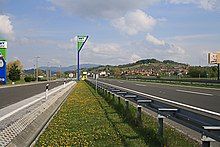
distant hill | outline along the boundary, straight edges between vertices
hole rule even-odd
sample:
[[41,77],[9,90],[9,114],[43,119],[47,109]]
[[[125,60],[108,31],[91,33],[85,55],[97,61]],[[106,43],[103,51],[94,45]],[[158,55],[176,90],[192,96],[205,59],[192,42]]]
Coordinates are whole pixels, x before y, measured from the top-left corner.
[[[101,66],[97,64],[81,64],[80,67],[80,69],[86,69]],[[76,65],[72,66],[64,67],[61,67],[61,71],[64,72],[76,70]],[[60,71],[60,67],[50,67],[52,74],[57,73],[55,72]],[[24,72],[28,74],[32,74],[34,73],[34,69],[32,68],[33,69],[27,69],[23,71],[26,71]],[[49,67],[43,66],[38,68],[42,69],[40,70],[46,71],[48,68]]]
[[172,60],[166,60],[162,61],[155,59],[143,59],[136,62],[115,66],[108,66],[110,65],[95,67],[97,68],[91,68],[87,70],[90,72],[95,72],[100,71],[98,72],[105,71],[111,75],[112,76],[116,76],[116,77],[124,75],[127,76],[139,75],[144,76],[159,76],[157,75],[169,76],[181,74],[187,74],[188,72],[189,65],[184,63],[179,63]]

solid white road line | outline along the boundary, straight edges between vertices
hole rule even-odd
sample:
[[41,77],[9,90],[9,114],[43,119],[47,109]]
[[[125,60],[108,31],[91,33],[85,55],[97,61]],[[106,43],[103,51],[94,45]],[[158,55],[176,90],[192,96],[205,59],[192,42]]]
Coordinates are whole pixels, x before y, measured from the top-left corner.
[[123,83],[125,82],[119,81],[117,82],[122,83]]
[[146,85],[140,84],[134,84],[138,86],[146,87]]
[[[0,118],[0,122],[5,119],[9,117],[19,111],[37,102],[45,98],[45,96],[43,96],[27,104],[22,106],[15,110],[1,117]],[[48,94],[48,96],[51,95],[56,92],[62,89],[63,89],[63,85],[59,85],[61,86],[55,88],[58,88]],[[70,85],[72,82],[70,82],[66,84],[66,86]]]
[[180,92],[187,93],[200,95],[211,96],[213,96],[213,94],[204,93],[191,91],[180,90],[178,89],[175,91]]
[[181,106],[185,107],[199,111],[207,113],[218,116],[220,116],[220,113],[212,111],[197,107],[182,103],[174,101],[159,97],[144,93],[133,90],[118,86],[103,82],[99,82],[113,87],[115,87],[121,89],[123,89],[127,91],[133,92],[138,94],[145,95],[145,96],[160,100],[166,102]]

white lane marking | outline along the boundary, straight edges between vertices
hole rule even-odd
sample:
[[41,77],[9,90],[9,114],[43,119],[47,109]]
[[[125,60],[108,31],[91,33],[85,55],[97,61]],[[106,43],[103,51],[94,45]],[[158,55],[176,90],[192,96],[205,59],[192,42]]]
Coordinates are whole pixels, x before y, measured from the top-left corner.
[[220,116],[220,113],[212,111],[197,107],[186,104],[180,103],[181,102],[177,102],[170,100],[168,100],[164,98],[159,97],[144,93],[133,90],[118,86],[110,84],[103,82],[99,82],[113,87],[119,88],[120,90],[120,88],[125,90],[128,91],[143,95],[156,99],[164,101],[170,103],[181,106],[185,107],[199,111],[207,113],[218,116]]
[[[1,117],[0,118],[0,122],[5,119],[9,117],[19,111],[37,102],[46,97],[44,96],[41,97],[27,104],[22,106],[23,107],[20,107],[17,109]],[[56,86],[57,89],[49,93],[48,96],[62,89],[63,87],[63,85],[61,85],[61,87],[60,85],[58,89]],[[73,82],[69,82],[68,85],[69,85]],[[67,84],[66,85],[67,87]]]
[[136,84],[134,85],[145,87],[147,85],[140,84]]
[[117,82],[122,83],[123,83],[125,82],[119,81]]
[[192,91],[188,91],[176,89],[178,90],[175,91],[180,92],[187,93],[200,95],[211,96],[213,96],[213,94],[204,93]]

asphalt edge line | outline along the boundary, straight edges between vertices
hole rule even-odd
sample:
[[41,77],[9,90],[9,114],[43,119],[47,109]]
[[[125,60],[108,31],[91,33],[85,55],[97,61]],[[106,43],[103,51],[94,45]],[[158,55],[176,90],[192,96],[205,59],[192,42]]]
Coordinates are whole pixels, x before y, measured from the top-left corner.
[[[43,99],[44,97],[45,99],[45,96],[41,96],[41,97],[27,104],[22,106],[17,109],[13,110],[12,112],[8,113],[1,117],[0,118],[0,122],[5,119],[11,116],[21,110],[32,105],[37,102]],[[49,96],[63,88],[62,86],[64,85],[61,85],[57,87],[61,87],[57,89],[56,90],[49,93],[48,96]],[[55,88],[57,88],[56,86]]]

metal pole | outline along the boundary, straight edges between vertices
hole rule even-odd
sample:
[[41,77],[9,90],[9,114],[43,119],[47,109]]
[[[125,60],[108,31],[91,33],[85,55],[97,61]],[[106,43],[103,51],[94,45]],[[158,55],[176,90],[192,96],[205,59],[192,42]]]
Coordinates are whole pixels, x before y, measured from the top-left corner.
[[80,78],[80,70],[79,67],[80,69],[79,64],[79,51],[77,51],[77,79],[79,82]]
[[220,64],[218,64],[218,80],[220,80]]
[[202,141],[202,147],[210,147],[210,142],[208,141]]
[[96,79],[96,93],[97,91],[97,85],[98,87],[97,82],[97,76]]
[[37,56],[35,57],[36,59],[36,82],[38,82],[38,59],[41,57]]
[[48,61],[47,68],[47,81],[49,81],[49,63]]
[[129,109],[129,101],[127,100],[125,100],[126,106],[126,111],[130,110]]
[[36,68],[34,64],[34,78],[36,78]]
[[142,108],[139,104],[137,107],[137,119],[138,123],[141,123],[141,108]]
[[161,137],[163,137],[163,120],[165,117],[160,115],[159,113],[158,118],[158,123],[159,125],[158,128],[159,126],[158,131],[158,135]]

